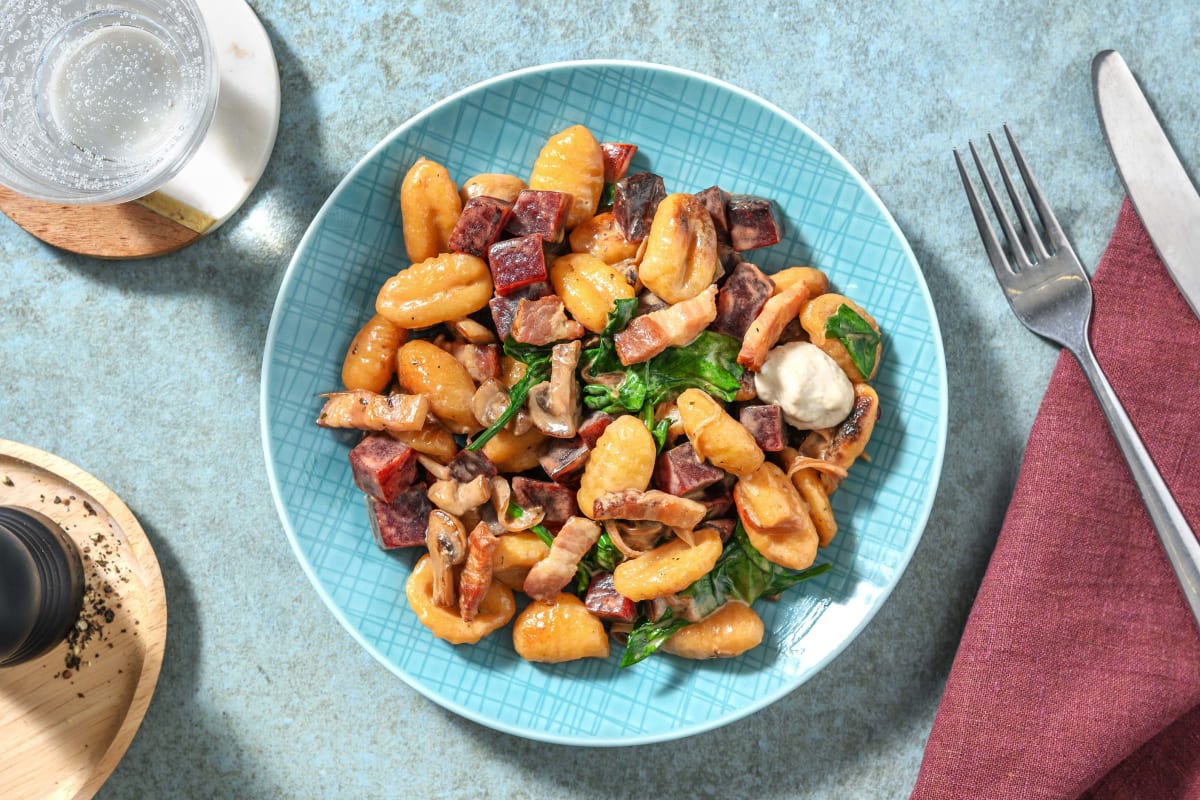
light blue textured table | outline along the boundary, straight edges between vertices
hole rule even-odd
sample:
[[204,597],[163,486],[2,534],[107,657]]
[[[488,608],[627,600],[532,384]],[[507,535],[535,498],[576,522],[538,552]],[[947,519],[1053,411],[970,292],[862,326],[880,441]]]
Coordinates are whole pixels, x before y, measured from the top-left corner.
[[[155,546],[166,581],[171,625],[161,679],[140,732],[100,797],[763,797],[903,797],[910,791],[954,651],[1005,509],[1030,427],[1056,351],[1019,328],[993,282],[965,207],[949,150],[1007,122],[1013,125],[1083,261],[1095,265],[1116,216],[1122,194],[1092,111],[1088,64],[1098,49],[1119,48],[1149,91],[1187,163],[1200,166],[1199,13],[1192,3],[1095,2],[1056,10],[1041,2],[1009,2],[1003,11],[977,9],[975,3],[819,4],[642,3],[586,3],[311,2],[255,1],[272,39],[281,71],[283,108],[278,143],[263,180],[245,208],[213,236],[169,258],[121,263],[78,258],[48,248],[0,217],[0,435],[53,452],[95,474],[130,504]],[[405,118],[455,90],[510,69],[572,58],[626,58],[660,62],[711,74],[762,96],[808,124],[856,166],[888,206],[915,249],[940,314],[950,377],[950,438],[938,497],[922,543],[893,596],[860,637],[823,672],[787,698],[742,722],[688,740],[630,749],[586,750],[532,743],[493,732],[441,710],[374,662],[324,608],[292,555],[267,488],[258,423],[260,359],[275,293],[293,249],[325,197],[362,154]]]

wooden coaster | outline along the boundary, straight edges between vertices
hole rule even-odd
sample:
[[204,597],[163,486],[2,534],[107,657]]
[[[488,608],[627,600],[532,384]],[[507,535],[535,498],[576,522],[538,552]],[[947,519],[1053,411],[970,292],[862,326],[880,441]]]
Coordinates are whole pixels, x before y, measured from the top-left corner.
[[10,800],[57,798],[85,800],[96,793],[122,758],[144,717],[159,676],[167,628],[166,600],[161,574],[153,549],[132,512],[113,492],[88,473],[55,456],[15,442],[0,440],[0,504],[32,509],[56,521],[74,541],[84,558],[85,594],[81,618],[67,640],[37,660],[0,669],[0,796]]
[[212,124],[202,144],[179,174],[154,193],[132,202],[106,206],[59,204],[33,200],[0,186],[0,210],[26,231],[50,245],[79,254],[110,259],[146,258],[170,253],[195,242],[218,227],[242,206],[264,172],[276,139],[280,110],[280,90],[278,69],[270,39],[257,16],[244,0],[198,0],[216,51],[221,84]]

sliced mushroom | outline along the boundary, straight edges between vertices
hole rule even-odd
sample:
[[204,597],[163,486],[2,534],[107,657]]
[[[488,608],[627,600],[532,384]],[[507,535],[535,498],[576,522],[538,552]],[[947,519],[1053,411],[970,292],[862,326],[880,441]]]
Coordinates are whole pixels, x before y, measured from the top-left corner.
[[442,510],[435,509],[430,514],[426,530],[426,543],[433,568],[433,600],[436,605],[444,607],[452,607],[456,605],[453,567],[465,560],[467,552],[467,535],[464,527],[457,517]]
[[664,527],[661,523],[649,520],[641,521],[603,520],[603,526],[610,539],[621,554],[627,558],[637,558],[654,547],[660,537]]
[[487,344],[496,342],[495,335],[486,326],[470,318],[463,318],[447,323],[451,330],[460,340],[473,344]]
[[491,497],[491,485],[487,475],[479,475],[468,482],[460,482],[452,479],[435,481],[427,490],[427,497],[438,508],[460,517],[486,503]]
[[497,476],[492,479],[492,507],[495,512],[496,522],[507,532],[518,532],[528,530],[541,523],[545,517],[544,509],[537,506],[530,508],[516,507],[520,512],[514,516],[509,515],[511,495],[511,487],[505,478]]
[[581,411],[578,383],[574,377],[582,346],[578,340],[554,345],[551,357],[551,380],[539,383],[530,390],[528,398],[528,409],[534,426],[546,435],[558,438],[572,438],[578,429]]
[[503,382],[495,378],[490,378],[482,382],[472,397],[471,410],[478,422],[486,428],[494,424],[508,408],[510,401],[510,397],[507,389]]

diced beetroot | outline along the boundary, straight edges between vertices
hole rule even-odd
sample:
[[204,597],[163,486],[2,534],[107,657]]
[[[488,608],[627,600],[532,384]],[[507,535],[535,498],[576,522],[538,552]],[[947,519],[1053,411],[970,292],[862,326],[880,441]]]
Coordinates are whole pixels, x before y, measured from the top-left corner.
[[544,522],[552,526],[561,525],[578,512],[575,491],[559,483],[537,480],[518,475],[512,478],[513,501],[523,508],[541,507],[545,513]]
[[401,493],[389,504],[372,499],[368,500],[372,532],[378,546],[384,550],[425,545],[426,529],[432,506],[427,497],[427,485],[422,482],[413,485]]
[[742,262],[736,266],[720,288],[717,299],[717,316],[710,327],[716,331],[740,339],[744,337],[748,329],[774,291],[774,282],[754,265],[748,262]]
[[641,242],[649,231],[657,208],[662,199],[666,196],[665,185],[661,177],[652,173],[642,172],[624,177],[615,184],[613,206],[613,212],[618,229],[622,231],[626,239],[632,242]]
[[781,240],[781,228],[775,214],[771,201],[756,196],[735,194],[730,196],[727,205],[728,222],[732,247],[737,251],[744,251],[776,244]]
[[519,193],[512,206],[512,213],[507,224],[507,231],[517,237],[536,235],[550,243],[556,243],[562,240],[565,232],[565,222],[572,196],[561,192],[526,189]]
[[661,454],[657,460],[653,475],[654,486],[669,494],[681,496],[695,490],[707,487],[723,479],[725,475],[724,471],[700,460],[690,442],[685,442]]
[[547,281],[529,284],[504,297],[493,297],[489,302],[489,307],[497,334],[500,339],[508,338],[521,299],[539,299],[553,293],[551,286]]
[[599,437],[614,419],[612,415],[602,412],[595,412],[581,422],[577,430],[578,434],[589,448],[594,448]]
[[732,495],[728,488],[722,484],[711,488],[697,500],[708,508],[704,520],[709,521],[727,516],[735,508]]
[[385,503],[389,503],[416,478],[417,451],[381,432],[365,436],[349,453],[349,459],[355,484],[368,495]]
[[778,405],[768,404],[743,407],[739,414],[739,421],[754,438],[763,452],[780,452],[786,444],[784,424],[781,409]]
[[465,253],[481,258],[485,258],[491,246],[499,241],[511,216],[512,210],[511,204],[501,199],[484,196],[472,197],[465,204],[448,240],[448,248],[454,252]]
[[490,479],[498,474],[496,466],[481,452],[464,449],[457,453],[447,465],[452,479],[466,484],[480,475],[485,475]]
[[539,463],[548,476],[555,482],[570,485],[579,478],[591,452],[580,436],[569,439],[548,438],[542,445],[539,455]]
[[724,518],[708,520],[702,524],[706,527],[710,527],[716,530],[721,538],[722,542],[726,542],[731,537],[736,526],[736,522],[733,519]]
[[525,286],[546,281],[548,277],[541,236],[534,234],[498,242],[489,248],[487,258],[497,295],[506,296]]
[[727,205],[729,198],[729,193],[715,185],[696,193],[695,197],[703,204],[712,219],[719,240],[729,241],[729,225],[727,213]]
[[614,621],[631,622],[636,618],[636,604],[616,591],[611,572],[597,572],[591,579],[585,598],[585,606],[593,614],[602,619]]
[[626,143],[600,142],[604,165],[604,182],[614,184],[626,175],[630,164],[637,151],[637,145]]

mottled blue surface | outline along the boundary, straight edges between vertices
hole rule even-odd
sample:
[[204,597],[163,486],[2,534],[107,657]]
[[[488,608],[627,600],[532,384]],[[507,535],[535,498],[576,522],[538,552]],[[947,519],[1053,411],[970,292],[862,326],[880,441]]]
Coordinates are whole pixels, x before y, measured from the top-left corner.
[[[129,263],[98,262],[54,252],[0,218],[0,435],[49,450],[88,469],[122,496],[144,524],[163,566],[170,606],[170,631],[161,679],[143,727],[100,797],[742,797],[787,798],[903,797],[911,786],[944,680],[1003,513],[1055,351],[1020,328],[996,290],[965,208],[949,150],[1010,122],[1084,262],[1095,265],[1116,216],[1122,194],[1092,111],[1088,66],[1095,51],[1116,47],[1144,83],[1188,165],[1200,169],[1199,13],[1191,2],[821,4],[617,3],[400,3],[384,0],[307,4],[264,0],[254,3],[272,38],[282,75],[283,107],[277,151],[245,209],[210,238],[169,258]],[[326,196],[365,152],[399,123],[451,92],[511,69],[574,58],[630,58],[686,67],[731,82],[774,103],[820,134],[862,173],[897,219],[925,273],[942,325],[949,371],[950,434],[942,480],[925,538],[887,604],[849,648],[802,688],[741,722],[690,739],[623,750],[578,750],[509,737],[444,711],[379,666],[327,612],[293,555],[270,498],[258,428],[259,374],[272,303],[291,254]]]

